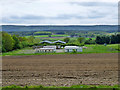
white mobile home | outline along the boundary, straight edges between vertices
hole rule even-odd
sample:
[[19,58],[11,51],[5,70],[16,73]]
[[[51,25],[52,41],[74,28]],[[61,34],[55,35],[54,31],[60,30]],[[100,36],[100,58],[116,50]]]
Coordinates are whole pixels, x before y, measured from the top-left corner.
[[82,47],[74,46],[65,46],[64,50],[65,48],[65,52],[73,52],[75,50],[77,52],[82,52]]
[[43,48],[36,48],[35,51],[36,53],[45,52],[56,52],[56,46],[43,46]]
[[35,53],[45,52],[43,53],[48,52],[55,52],[55,49],[53,48],[39,48],[41,49],[37,49],[36,48]]
[[39,52],[54,52],[56,50],[53,48],[41,48],[40,47]]
[[53,48],[55,52],[56,50],[56,46],[43,46],[43,48]]

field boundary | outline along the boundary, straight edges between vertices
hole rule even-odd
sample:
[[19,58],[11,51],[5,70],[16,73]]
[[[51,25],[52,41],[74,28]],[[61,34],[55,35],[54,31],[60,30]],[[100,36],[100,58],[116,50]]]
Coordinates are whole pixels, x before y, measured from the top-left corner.
[[105,89],[112,90],[120,90],[119,86],[117,85],[112,86],[98,85],[74,85],[69,87],[61,86],[41,86],[43,85],[35,86],[26,86],[20,87],[22,86],[11,85],[13,86],[7,86],[2,88],[2,90],[6,89],[5,90],[7,89],[5,88],[10,89],[8,88],[12,89],[10,88],[24,89],[22,88],[27,89],[25,88],[34,89],[62,89],[60,88],[67,89],[72,89],[73,90],[73,89],[77,90],[82,89],[86,90],[87,89],[94,90],[92,89],[96,90],[100,89],[98,90],[105,90],[103,89],[107,90]]

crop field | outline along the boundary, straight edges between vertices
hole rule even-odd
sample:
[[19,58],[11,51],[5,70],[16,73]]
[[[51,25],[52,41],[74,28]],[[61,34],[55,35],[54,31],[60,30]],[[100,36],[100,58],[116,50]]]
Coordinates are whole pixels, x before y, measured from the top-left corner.
[[[42,38],[49,37],[49,35],[36,35],[33,37],[38,37]],[[70,35],[68,35],[51,35],[51,37],[66,37]],[[24,36],[28,38],[29,37],[31,36]]]
[[110,86],[119,84],[118,83],[118,53],[101,53],[97,54],[79,54],[53,55],[41,55],[21,56],[3,56],[2,71],[3,71],[2,76],[3,74],[3,86],[8,86],[13,85],[24,86],[29,85],[27,86],[34,85],[53,86],[63,86],[82,85],[110,85]]

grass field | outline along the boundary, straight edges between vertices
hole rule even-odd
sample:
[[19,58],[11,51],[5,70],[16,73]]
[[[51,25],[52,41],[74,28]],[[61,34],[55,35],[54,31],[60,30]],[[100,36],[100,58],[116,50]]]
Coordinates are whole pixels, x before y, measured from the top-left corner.
[[[87,40],[89,40],[89,38],[84,38]],[[95,40],[95,38],[90,38],[93,40]]]
[[113,88],[116,90],[120,90],[119,86],[117,85],[111,86],[99,85],[95,86],[97,85],[74,85],[70,87],[62,87],[52,86],[46,87],[41,85],[39,86],[26,86],[22,87],[14,85],[11,86],[3,87],[3,89],[8,88],[70,88],[68,89],[73,88],[77,88],[75,89],[80,88],[87,88],[97,90],[95,89],[102,88],[112,88],[108,90],[113,90]]
[[118,44],[112,44],[110,45],[105,46],[103,45],[84,45],[89,48],[87,49],[85,49],[84,48],[83,53],[118,53],[119,52],[118,49],[119,49]]
[[71,53],[63,53],[65,52],[59,53],[33,53],[35,52],[32,48],[28,47],[30,48],[19,49],[21,50],[16,50],[9,52],[4,53],[2,54],[3,56],[12,55],[10,56],[15,55],[45,55],[49,54],[47,55],[58,54],[77,54],[92,53],[116,53],[120,52],[120,51],[117,50],[120,50],[120,47],[119,49],[118,44],[112,44],[110,45],[105,46],[103,45],[84,45],[89,48],[85,49],[83,49],[83,52]]
[[70,35],[50,35],[53,37],[65,37]]
[[[68,35],[51,35],[51,37],[66,37],[70,35]],[[36,35],[33,37],[49,37],[49,35]],[[27,38],[31,36],[25,36]]]
[[33,54],[34,50],[32,48],[28,47],[29,48],[20,49],[8,52],[4,53],[2,53],[3,56],[10,55],[17,55],[26,54],[24,55],[29,54]]

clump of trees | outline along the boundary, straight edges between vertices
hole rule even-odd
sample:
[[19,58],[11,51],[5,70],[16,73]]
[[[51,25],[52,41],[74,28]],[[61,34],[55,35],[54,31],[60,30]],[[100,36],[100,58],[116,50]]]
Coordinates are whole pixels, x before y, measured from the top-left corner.
[[95,40],[94,40],[91,38],[90,38],[84,42],[86,43],[84,44],[95,44],[96,43]]
[[85,38],[83,37],[79,37],[78,40],[79,43],[83,43],[85,40]]
[[64,40],[66,43],[73,44],[83,45],[86,44],[105,44],[103,43],[110,44],[119,44],[120,42],[120,34],[115,34],[110,36],[102,35],[96,36],[96,39],[89,38],[87,41],[84,37],[79,37],[75,40],[70,41],[72,40],[69,38],[64,38]]
[[98,44],[102,44],[106,43],[109,44],[110,42],[110,37],[108,36],[97,36],[95,42]]
[[18,49],[21,49],[29,46],[33,46],[34,44],[34,40],[35,40],[33,36],[28,37],[30,38],[21,37],[18,35],[11,35],[5,32],[2,32],[2,52],[6,52]]
[[10,35],[7,33],[2,33],[2,52],[5,52],[13,50],[13,48],[15,44],[15,42],[11,35]]
[[105,44],[103,43],[112,44],[116,44],[120,43],[120,34],[115,34],[117,35],[105,36],[97,36],[95,42],[98,44]]
[[68,43],[70,40],[70,38],[66,37],[65,39],[64,37],[64,42]]

